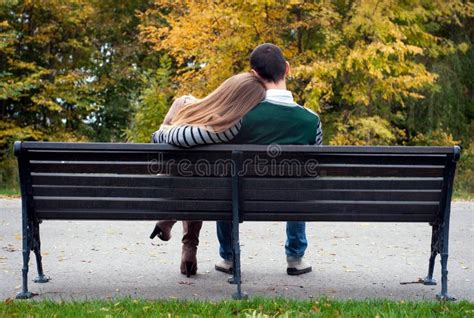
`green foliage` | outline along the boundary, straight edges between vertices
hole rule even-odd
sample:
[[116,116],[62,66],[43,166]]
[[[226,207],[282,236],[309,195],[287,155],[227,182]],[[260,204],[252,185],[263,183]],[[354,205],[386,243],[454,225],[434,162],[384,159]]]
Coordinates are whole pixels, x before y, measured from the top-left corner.
[[18,198],[20,195],[19,189],[17,188],[0,188],[0,197],[3,196],[13,198]]
[[128,141],[135,142],[150,142],[151,138],[151,134],[159,128],[166,114],[168,109],[172,102],[173,92],[170,87],[171,85],[171,62],[169,58],[165,56],[161,60],[161,67],[155,72],[149,74],[145,74],[142,78],[145,87],[147,87],[135,103],[134,116],[131,121],[130,126],[125,132]]
[[457,170],[455,178],[455,184],[454,188],[455,192],[455,196],[464,199],[474,199],[474,143],[471,143],[468,148],[463,149],[460,160],[458,164]]
[[93,29],[91,35],[94,39],[96,50],[92,57],[95,62],[92,71],[96,79],[101,85],[101,90],[97,92],[100,100],[95,109],[88,117],[88,125],[83,131],[91,140],[100,141],[124,141],[124,132],[129,126],[134,110],[133,104],[141,93],[148,83],[142,80],[142,74],[150,69],[156,69],[160,67],[159,60],[160,55],[149,51],[139,40],[138,36],[139,32],[138,25],[140,21],[135,13],[147,9],[153,1],[149,0],[90,0],[94,8]]
[[18,192],[19,190],[18,170],[17,163],[16,159],[13,154],[13,151],[9,151],[3,154],[3,160],[0,161],[0,189],[4,189],[6,191]]
[[470,49],[466,52],[459,51],[453,54],[438,59],[434,61],[430,68],[440,75],[433,90],[426,92],[426,98],[416,103],[412,101],[407,103],[407,120],[403,123],[412,139],[416,139],[420,134],[429,135],[441,130],[445,131],[453,136],[459,142],[467,144],[473,140],[474,132],[474,101],[473,97],[474,87],[474,72],[468,70],[474,69],[474,50],[470,42]]

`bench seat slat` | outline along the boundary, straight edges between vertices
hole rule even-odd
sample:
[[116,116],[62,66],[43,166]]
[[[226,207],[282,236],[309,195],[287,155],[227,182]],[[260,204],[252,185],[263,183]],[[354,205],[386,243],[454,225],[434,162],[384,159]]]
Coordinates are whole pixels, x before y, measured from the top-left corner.
[[[171,219],[182,220],[195,220],[222,221],[231,221],[231,216],[227,211],[221,212],[217,211],[209,212],[187,211],[178,212],[174,211],[165,212],[142,210],[105,210],[107,209],[97,210],[64,209],[60,210],[36,210],[40,219],[51,220],[150,220],[150,221]],[[244,221],[325,221],[348,222],[354,221],[363,222],[431,222],[435,219],[432,215],[426,214],[360,214],[338,213],[322,213],[318,214],[310,213],[280,213],[276,214],[254,213],[246,213],[244,216]]]
[[[177,161],[184,160],[194,163],[198,161],[206,160],[212,164],[218,160],[230,160],[229,152],[217,152],[213,153],[205,152],[191,152],[184,150],[173,152],[130,151],[126,152],[122,151],[69,151],[33,150],[28,153],[29,159],[33,161],[49,161],[53,162],[70,161],[74,161],[78,162],[85,161],[120,161],[124,162],[143,161],[153,161],[167,162],[171,160]],[[371,164],[394,165],[445,165],[447,158],[446,154],[426,154],[422,156],[415,154],[372,154],[368,153],[355,155],[350,153],[328,154],[302,153],[294,153],[290,154],[283,152],[277,157],[271,157],[266,154],[245,154],[244,161],[262,159],[272,163],[291,162],[297,162],[304,163],[310,160],[315,160],[321,164]]]
[[244,216],[244,221],[267,221],[270,219],[273,221],[316,221],[339,222],[432,222],[437,218],[430,214],[376,214],[374,213],[368,214],[356,213],[358,214],[342,213],[323,213],[319,214],[309,213],[300,214],[290,213],[280,213],[271,215],[259,213],[246,213]]
[[252,190],[256,191],[265,189],[269,189],[284,190],[282,189],[297,190],[328,189],[385,189],[389,190],[398,189],[441,189],[442,183],[442,178],[406,178],[392,177],[370,178],[359,178],[353,177],[343,178],[321,177],[315,178],[243,178],[243,189]]
[[[168,173],[177,174],[185,176],[195,175],[199,176],[230,175],[231,167],[231,161],[216,165],[203,164],[197,165],[186,163],[179,165],[178,164],[156,163],[147,161],[135,162],[106,161],[102,162],[57,162],[33,161],[31,164],[31,171],[47,173],[49,172],[62,173],[103,173],[126,174],[145,174]],[[320,176],[373,176],[424,177],[442,177],[444,166],[438,165],[425,165],[421,166],[405,165],[376,165],[354,164],[319,164],[313,168],[305,169],[300,166],[284,165],[273,165],[275,166],[263,165],[259,166],[253,165],[244,166],[246,170],[246,175],[269,176],[301,176],[305,175]]]
[[197,220],[220,221],[231,221],[231,214],[227,211],[210,211],[206,212],[194,211],[166,211],[134,210],[124,209],[126,210],[116,209],[82,209],[38,209],[36,213],[40,219],[51,220],[150,220],[150,221],[175,219],[176,220]]
[[[33,188],[33,196],[54,196],[77,197],[114,197],[145,198],[149,197],[160,198],[189,199],[231,200],[231,189],[217,188],[177,188],[155,187],[112,187],[90,186],[67,186],[35,185]],[[402,200],[413,201],[440,201],[441,190],[361,190],[345,189],[347,190],[333,189],[299,190],[298,191],[286,190],[267,190],[253,191],[244,189],[242,195],[244,201],[259,200],[292,201],[315,200],[341,200],[384,201],[398,201]]]
[[[314,200],[312,201],[245,201],[243,204],[244,213],[252,212],[269,213],[291,212],[298,213],[302,212],[321,213],[338,213],[342,212],[357,213],[377,213],[381,214],[400,213],[434,214],[438,212],[439,203],[430,201],[419,202],[415,201],[346,201]],[[105,209],[134,210],[139,209],[143,210],[164,211],[186,211],[190,210],[201,211],[231,211],[231,201],[195,200],[176,200],[141,198],[105,198],[83,197],[34,197],[34,203],[37,209],[41,210],[44,209],[52,210],[59,209]]]
[[243,190],[243,197],[245,201],[257,200],[290,201],[323,200],[362,201],[439,201],[441,190],[359,190],[349,189],[345,190],[335,189],[321,189],[319,190],[300,190],[296,191],[288,190],[263,190],[257,191]]
[[244,213],[254,212],[267,213],[293,212],[298,213],[302,212],[311,213],[355,213],[372,213],[385,214],[396,213],[403,214],[407,213],[424,214],[436,214],[439,209],[439,203],[430,201],[419,202],[417,201],[339,201],[322,200],[318,201],[307,201],[287,202],[275,201],[277,202],[265,201],[250,201],[244,202],[243,207]]
[[[368,178],[331,178],[327,177],[311,178],[253,178],[245,177],[243,180],[243,188],[251,191],[268,190],[283,190],[287,189],[300,190],[327,189],[385,189],[389,190],[400,189],[416,189],[436,190],[441,189],[442,183],[442,178],[400,178],[396,177]],[[141,175],[137,176],[133,175],[85,174],[74,174],[32,173],[32,179],[33,185],[68,185],[91,186],[120,186],[163,187],[182,188],[187,187],[192,188],[196,187],[205,188],[230,188],[231,184],[230,178],[226,177],[179,177],[164,175]]]
[[172,200],[156,198],[107,198],[85,197],[33,197],[35,205],[37,209],[46,209],[50,210],[59,209],[76,209],[80,208],[85,210],[90,209],[104,209],[133,210],[137,209],[159,211],[188,211],[192,210],[201,211],[231,211],[231,201],[193,200]]
[[38,185],[33,187],[33,195],[36,197],[44,196],[79,197],[101,197],[141,198],[165,198],[182,199],[186,200],[193,199],[226,200],[231,200],[231,189],[221,188],[181,188],[153,187],[108,187],[86,186],[64,186]]
[[125,186],[158,187],[181,188],[186,187],[195,188],[230,188],[231,184],[230,178],[226,177],[179,177],[164,175],[121,175],[99,174],[66,174],[60,173],[56,174],[52,173],[32,173],[32,179],[33,185],[68,185],[91,186]]
[[71,151],[33,150],[28,153],[28,156],[31,161],[49,161],[53,162],[70,161],[74,161],[78,162],[91,160],[100,162],[113,161],[129,162],[138,161],[158,161],[162,162],[172,160],[177,161],[182,160],[186,160],[194,163],[199,160],[205,160],[209,162],[214,162],[217,160],[223,160],[230,159],[230,152],[217,152],[213,153],[205,152],[188,152],[184,150],[175,152],[141,151]]

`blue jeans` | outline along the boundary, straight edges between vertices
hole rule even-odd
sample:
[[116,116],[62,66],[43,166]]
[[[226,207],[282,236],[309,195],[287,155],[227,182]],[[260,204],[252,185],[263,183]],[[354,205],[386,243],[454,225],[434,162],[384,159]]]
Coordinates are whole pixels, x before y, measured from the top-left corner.
[[[305,222],[298,222],[292,221],[287,223],[286,230],[287,238],[285,246],[285,252],[287,256],[302,258],[307,247],[307,242],[305,230]],[[217,222],[217,234],[220,245],[219,252],[220,256],[224,259],[230,261],[232,260],[232,239],[231,241],[232,226],[232,222]]]

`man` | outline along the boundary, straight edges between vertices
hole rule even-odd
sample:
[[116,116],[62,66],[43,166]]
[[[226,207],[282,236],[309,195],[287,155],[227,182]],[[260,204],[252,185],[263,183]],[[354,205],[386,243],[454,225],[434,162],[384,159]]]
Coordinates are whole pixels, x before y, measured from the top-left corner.
[[[250,60],[252,72],[262,80],[267,90],[265,99],[243,117],[239,132],[231,142],[238,144],[298,144],[302,145],[313,144],[320,145],[322,141],[322,135],[321,122],[319,116],[313,112],[295,103],[291,92],[286,89],[286,77],[290,70],[289,64],[285,59],[281,51],[276,45],[266,43],[259,46],[251,53]],[[287,240],[285,246],[285,250],[287,258],[287,275],[298,275],[311,272],[312,268],[303,258],[307,245],[305,230],[305,222],[287,222]],[[216,270],[228,273],[232,273],[231,222],[217,222],[217,232],[220,245],[219,253],[223,259],[215,264]]]

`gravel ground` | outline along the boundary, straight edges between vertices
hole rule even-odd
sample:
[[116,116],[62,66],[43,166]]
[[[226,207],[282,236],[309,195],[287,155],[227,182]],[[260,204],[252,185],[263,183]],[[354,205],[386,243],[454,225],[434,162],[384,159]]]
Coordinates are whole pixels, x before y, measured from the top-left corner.
[[[414,281],[426,275],[430,246],[431,227],[427,224],[407,223],[308,223],[307,228],[309,243],[306,258],[313,266],[313,272],[295,277],[287,275],[284,252],[285,226],[280,222],[248,222],[241,225],[243,290],[251,296],[280,297],[305,299],[323,296],[340,299],[354,299],[375,298],[415,300],[434,299],[441,286],[425,286],[421,284],[400,284]],[[227,283],[228,275],[214,271],[214,264],[218,259],[218,246],[214,222],[206,222],[203,227],[198,255],[199,267],[197,275],[189,279],[179,273],[181,224],[177,224],[170,242],[152,241],[148,238],[155,222],[106,221],[45,221],[41,227],[44,272],[52,278],[48,284],[36,284],[31,281],[36,275],[35,261],[32,253],[29,281],[30,290],[38,294],[34,299],[76,300],[83,299],[103,299],[129,296],[133,298],[158,299],[230,299],[236,287]],[[474,249],[474,202],[454,202],[452,208],[449,268],[449,293],[459,299],[474,301]],[[21,203],[19,199],[0,199],[0,299],[12,298],[21,288]],[[435,269],[435,279],[440,280],[439,257]]]

